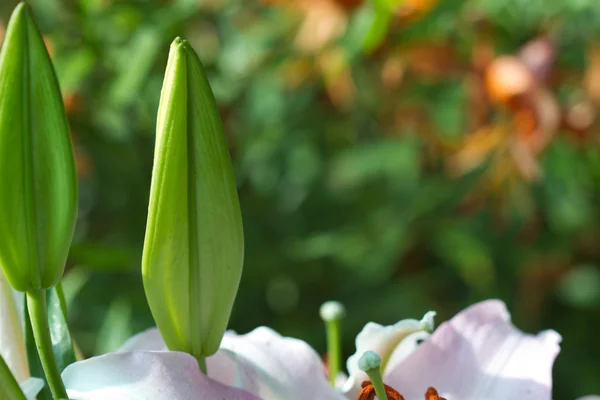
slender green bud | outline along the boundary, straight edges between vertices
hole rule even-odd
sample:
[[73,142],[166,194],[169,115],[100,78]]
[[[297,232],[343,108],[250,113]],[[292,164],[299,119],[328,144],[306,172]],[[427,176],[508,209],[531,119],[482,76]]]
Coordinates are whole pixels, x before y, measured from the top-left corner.
[[2,187],[0,198],[0,264],[8,281],[18,291],[31,291],[49,288],[56,284],[62,276],[74,230],[77,208],[77,186],[73,154],[68,125],[59,87],[51,61],[42,38],[27,6],[22,2],[15,9],[10,19],[0,57],[0,180]]
[[155,154],[142,268],[145,291],[154,319],[169,349],[188,352],[196,357],[202,366],[202,359],[216,352],[228,323],[242,272],[244,247],[241,215],[232,166],[222,125],[213,95],[199,59],[187,41],[178,38],[172,43],[164,80],[158,113]]

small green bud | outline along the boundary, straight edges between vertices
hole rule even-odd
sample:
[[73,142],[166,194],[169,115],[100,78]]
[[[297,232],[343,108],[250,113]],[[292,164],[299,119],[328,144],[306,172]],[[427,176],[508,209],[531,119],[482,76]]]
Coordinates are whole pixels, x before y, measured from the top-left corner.
[[149,305],[157,325],[169,349],[187,352],[200,359],[215,353],[218,349],[229,319],[241,276],[244,246],[241,214],[233,170],[221,121],[212,92],[199,59],[187,41],[177,38],[171,45],[159,106],[154,160],[148,217],[142,264],[144,286]]
[[42,38],[27,6],[22,2],[15,8],[8,25],[3,47],[0,54],[0,180],[2,187],[0,198],[0,264],[8,281],[18,291],[29,291],[50,288],[56,284],[62,276],[74,230],[77,210],[77,186],[73,154],[68,125],[60,90],[51,61]]

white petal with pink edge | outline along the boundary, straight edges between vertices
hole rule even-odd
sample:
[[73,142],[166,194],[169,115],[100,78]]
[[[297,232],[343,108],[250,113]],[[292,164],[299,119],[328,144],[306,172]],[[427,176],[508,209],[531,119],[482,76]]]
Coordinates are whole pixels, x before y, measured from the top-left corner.
[[[340,400],[345,398],[330,386],[326,378],[322,361],[312,348],[301,340],[281,336],[270,328],[260,327],[247,334],[239,335],[232,331],[227,331],[222,341],[220,350],[213,356],[207,358],[208,376],[226,385],[243,389],[265,400],[277,400],[281,399],[292,400],[316,399],[321,400]],[[157,329],[149,329],[131,338],[120,350],[163,350],[165,346]]]
[[208,359],[209,375],[226,384],[242,388],[266,400],[277,400],[281,399],[292,400],[316,399],[321,400],[341,400],[345,397],[331,387],[326,378],[322,361],[316,352],[306,343],[297,339],[285,337],[266,327],[260,327],[247,334],[241,336],[231,332],[226,333],[221,344],[221,349],[217,355]]
[[356,399],[361,389],[361,383],[368,379],[367,375],[358,368],[358,360],[364,352],[370,350],[375,352],[382,358],[382,368],[384,372],[394,368],[397,364],[401,362],[415,350],[420,342],[428,337],[434,326],[434,320],[435,312],[429,311],[421,320],[413,319],[404,319],[393,325],[385,326],[372,322],[368,322],[356,338],[356,352],[348,358],[347,363],[349,378],[341,389],[349,399]]
[[521,399],[550,400],[552,383],[551,373],[554,360],[559,351],[560,335],[553,331],[545,331],[535,335],[525,334],[514,327],[511,323],[509,314],[501,301],[489,300],[474,305],[457,314],[451,321],[443,324],[414,352],[391,371],[387,371],[384,381],[395,388],[409,400],[423,399],[423,395],[429,386],[434,386],[447,400],[492,400]]
[[217,399],[238,400],[260,400],[255,396],[243,390],[226,386],[203,375],[199,368],[196,360],[190,355],[178,352],[146,351],[112,353],[77,362],[69,366],[63,371],[62,375],[70,400],[213,400]]

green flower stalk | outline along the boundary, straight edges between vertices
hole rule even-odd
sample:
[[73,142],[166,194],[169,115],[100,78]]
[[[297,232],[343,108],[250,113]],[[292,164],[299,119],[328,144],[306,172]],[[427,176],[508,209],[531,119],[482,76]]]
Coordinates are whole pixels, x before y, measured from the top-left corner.
[[177,38],[171,46],[158,112],[157,131],[148,217],[142,264],[144,286],[149,305],[157,325],[169,349],[187,352],[195,356],[203,368],[204,358],[217,352],[228,322],[242,272],[244,244],[241,214],[233,170],[221,121],[212,92],[199,59],[187,41]]
[[0,198],[0,264],[7,279],[13,288],[20,291],[34,291],[53,287],[62,276],[74,230],[77,210],[77,187],[73,153],[66,116],[61,94],[52,64],[41,36],[27,6],[22,2],[14,11],[9,22],[0,57],[0,180],[2,187]]
[[334,301],[328,301],[323,304],[320,309],[320,315],[325,323],[327,335],[327,350],[329,379],[331,386],[335,387],[336,380],[341,369],[341,365],[342,351],[341,347],[342,343],[341,326],[341,322],[345,315],[345,308],[340,302]]

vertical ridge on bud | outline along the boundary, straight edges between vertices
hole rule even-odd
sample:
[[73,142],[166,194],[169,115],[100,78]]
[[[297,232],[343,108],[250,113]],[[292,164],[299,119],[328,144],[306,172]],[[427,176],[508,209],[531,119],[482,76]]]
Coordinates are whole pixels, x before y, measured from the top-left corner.
[[157,133],[148,218],[142,266],[145,291],[154,318],[167,346],[173,350],[185,351],[200,359],[216,352],[227,325],[241,276],[243,260],[243,236],[241,216],[232,166],[220,118],[213,95],[199,59],[186,41],[178,38],[171,45],[161,96],[157,122]]
[[49,288],[56,284],[62,275],[75,225],[77,201],[76,179],[73,155],[67,120],[57,79],[43,40],[27,6],[22,3],[17,6],[10,19],[0,57],[0,180],[3,191],[0,202],[0,263],[9,282],[16,290],[25,291]]

